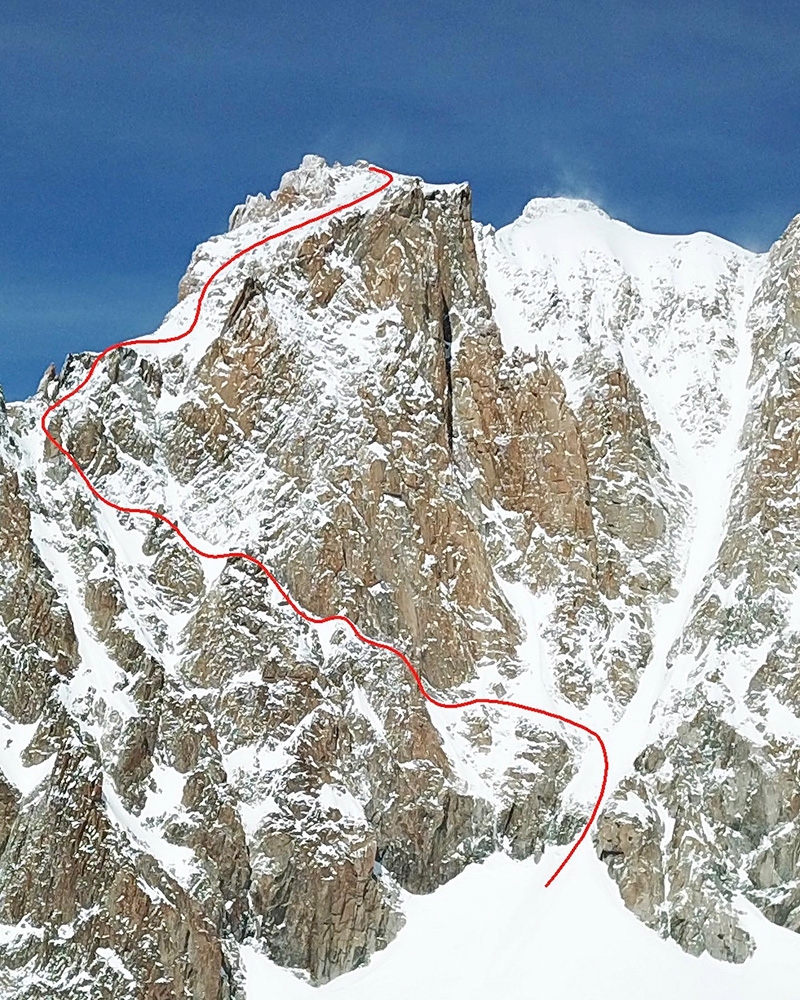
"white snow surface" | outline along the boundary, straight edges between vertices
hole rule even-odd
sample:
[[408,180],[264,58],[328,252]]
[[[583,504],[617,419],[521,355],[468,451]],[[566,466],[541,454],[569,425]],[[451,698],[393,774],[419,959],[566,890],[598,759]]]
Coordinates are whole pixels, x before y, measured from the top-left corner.
[[513,861],[501,853],[471,867],[429,896],[402,895],[407,924],[389,947],[373,956],[369,964],[317,989],[269,961],[252,941],[239,949],[247,984],[247,1000],[307,1000],[340,997],[344,1000],[406,1000],[410,997],[433,1000],[485,1000],[501,996],[505,1000],[575,1000],[580,997],[603,1000],[750,1000],[758,997],[791,998],[800,995],[800,989],[792,992],[800,962],[800,940],[797,935],[769,923],[746,901],[739,903],[746,928],[757,937],[758,947],[754,957],[740,966],[687,955],[674,942],[661,940],[625,908],[602,863],[589,851],[579,852],[549,889],[543,885],[560,859],[558,851],[550,849],[539,863]]
[[0,771],[24,797],[29,794],[51,773],[55,758],[52,756],[38,764],[25,766],[22,759],[23,754],[33,738],[38,727],[37,723],[27,725],[13,722],[0,713]]
[[486,269],[486,277],[503,343],[508,351],[546,352],[564,379],[571,403],[579,403],[585,389],[577,363],[591,349],[613,361],[620,357],[654,411],[651,415],[672,439],[682,477],[698,468],[697,457],[715,436],[710,414],[703,411],[702,397],[717,387],[723,409],[732,406],[745,390],[739,360],[747,352],[742,321],[729,326],[714,311],[730,300],[734,316],[743,320],[764,258],[708,233],[673,236],[646,234],[610,217],[589,202],[560,198],[532,200],[518,219],[496,232],[489,227],[476,226],[477,244]]

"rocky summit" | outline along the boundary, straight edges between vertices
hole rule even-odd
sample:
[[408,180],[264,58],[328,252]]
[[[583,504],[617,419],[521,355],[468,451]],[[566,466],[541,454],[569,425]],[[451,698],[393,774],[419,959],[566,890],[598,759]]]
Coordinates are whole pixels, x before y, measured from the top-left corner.
[[[757,961],[760,928],[778,924],[794,948],[800,913],[800,216],[768,253],[756,255],[709,234],[658,236],[638,232],[586,201],[534,198],[515,222],[498,230],[472,220],[470,188],[399,176],[382,195],[255,249],[212,283],[193,335],[176,343],[123,348],[104,358],[88,386],[55,413],[49,426],[101,492],[118,503],[161,510],[208,551],[247,551],[263,561],[310,616],[347,615],[364,634],[401,648],[442,703],[485,697],[518,701],[578,720],[604,735],[611,763],[608,791],[591,836],[548,893],[590,868],[605,882],[608,900],[657,945],[716,965]],[[603,777],[599,746],[582,731],[536,715],[481,704],[454,712],[429,706],[397,656],[362,644],[341,623],[315,627],[298,618],[263,574],[240,559],[202,561],[152,518],[117,513],[98,503],[39,427],[46,406],[82,382],[95,356],[82,352],[46,372],[35,396],[0,407],[0,991],[3,1000],[258,1000],[259,968],[286,967],[298,989],[322,985],[401,947],[416,901],[503,853],[544,882],[585,825]],[[204,283],[220,264],[253,242],[378,187],[377,174],[307,156],[271,196],[250,197],[232,212],[229,231],[198,246],[157,337],[173,337],[189,327]]]

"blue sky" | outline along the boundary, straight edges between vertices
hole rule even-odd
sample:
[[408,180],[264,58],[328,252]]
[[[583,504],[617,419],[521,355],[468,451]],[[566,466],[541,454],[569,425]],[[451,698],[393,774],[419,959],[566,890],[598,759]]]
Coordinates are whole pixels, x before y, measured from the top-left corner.
[[196,243],[225,228],[229,211],[248,193],[270,189],[310,151],[346,163],[361,158],[433,181],[471,181],[476,218],[499,225],[511,220],[533,195],[560,194],[591,197],[618,218],[656,233],[709,230],[759,250],[770,245],[800,208],[800,6],[793,2],[709,0],[607,0],[404,2],[263,3],[259,0],[49,3],[5,0],[0,15],[0,382],[11,400],[31,393],[49,361],[154,329],[175,299],[176,286]]

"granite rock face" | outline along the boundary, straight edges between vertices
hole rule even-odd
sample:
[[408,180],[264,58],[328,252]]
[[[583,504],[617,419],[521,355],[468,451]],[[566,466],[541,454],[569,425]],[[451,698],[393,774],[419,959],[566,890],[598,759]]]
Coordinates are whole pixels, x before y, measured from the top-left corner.
[[[50,427],[109,499],[167,513],[204,552],[247,552],[261,559],[309,616],[346,615],[366,634],[403,649],[439,701],[506,697],[575,718],[605,734],[613,762],[612,783],[593,838],[627,908],[688,951],[738,963],[753,951],[736,904],[744,896],[770,920],[800,931],[800,892],[794,870],[800,843],[800,687],[797,680],[798,450],[799,225],[761,258],[710,236],[656,237],[634,232],[588,203],[536,198],[515,223],[497,232],[472,222],[470,188],[401,177],[380,197],[244,255],[212,284],[193,336],[171,344],[126,347],[105,358],[89,385],[54,416]],[[430,707],[398,657],[364,645],[339,623],[316,627],[296,615],[261,571],[241,558],[202,560],[153,519],[114,512],[97,503],[37,426],[46,405],[81,381],[93,356],[84,353],[47,372],[35,397],[0,408],[0,996],[245,1000],[238,951],[244,942],[319,984],[359,966],[403,931],[403,893],[428,893],[498,849],[521,859],[574,840],[590,811],[599,768],[597,747],[576,729],[487,705],[455,711]],[[251,197],[232,214],[230,231],[198,246],[159,337],[176,336],[190,324],[200,290],[217,266],[251,243],[375,187],[375,174],[307,157],[271,197]]]

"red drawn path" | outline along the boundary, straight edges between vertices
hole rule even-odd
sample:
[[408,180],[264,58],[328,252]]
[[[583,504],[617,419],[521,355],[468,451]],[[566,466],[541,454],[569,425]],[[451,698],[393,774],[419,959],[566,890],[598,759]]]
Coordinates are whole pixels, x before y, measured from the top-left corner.
[[379,187],[353,200],[272,234],[243,249],[219,266],[206,281],[200,293],[192,322],[185,331],[175,336],[157,339],[141,338],[126,340],[106,348],[97,355],[84,379],[74,389],[48,406],[41,419],[42,430],[53,446],[67,458],[94,497],[108,507],[123,513],[152,517],[166,524],[188,548],[203,558],[214,559],[242,558],[255,565],[262,571],[295,613],[307,622],[317,625],[339,620],[347,625],[359,640],[373,647],[390,652],[399,658],[410,671],[421,693],[430,704],[443,709],[459,709],[482,704],[503,706],[547,717],[578,729],[594,738],[602,751],[604,770],[601,788],[591,813],[580,835],[546,884],[550,885],[562,870],[586,837],[598,813],[606,788],[609,765],[605,743],[598,733],[576,720],[539,708],[520,703],[495,698],[477,698],[455,703],[441,702],[429,694],[418,671],[402,651],[389,644],[378,641],[362,634],[353,622],[341,614],[318,618],[311,616],[296,604],[267,566],[250,554],[243,552],[210,553],[202,550],[187,538],[176,524],[161,512],[144,508],[124,506],[111,501],[97,490],[72,454],[48,431],[47,420],[54,412],[87,385],[101,361],[114,350],[140,344],[163,344],[179,341],[189,336],[196,327],[205,297],[214,280],[229,266],[253,250],[283,236],[346,210],[379,194],[393,183],[392,173],[371,165],[369,170],[386,178]]

